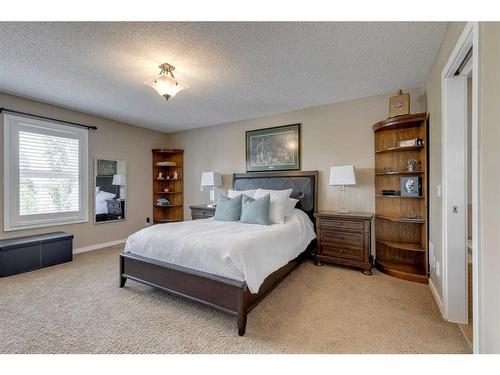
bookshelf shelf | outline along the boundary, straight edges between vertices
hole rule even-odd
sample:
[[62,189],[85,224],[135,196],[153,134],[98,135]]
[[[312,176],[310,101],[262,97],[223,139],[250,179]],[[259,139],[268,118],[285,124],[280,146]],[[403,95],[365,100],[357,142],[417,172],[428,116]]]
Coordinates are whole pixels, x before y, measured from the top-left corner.
[[[183,221],[183,157],[184,151],[177,149],[170,150],[168,149],[152,149],[152,155],[153,173],[152,177],[153,181],[153,194],[152,198],[153,210],[153,223],[165,223]],[[171,203],[168,205],[160,205],[156,203],[159,198],[166,199]],[[156,165],[162,162],[171,162],[176,165]],[[173,189],[167,192],[163,191],[166,186]],[[177,172],[178,178],[174,179],[174,172]],[[173,185],[167,185],[164,183],[176,183]],[[160,172],[163,177],[159,178]],[[171,178],[166,178],[167,175]]]
[[[372,127],[374,133],[375,165],[375,184],[376,194],[375,207],[376,217],[375,226],[376,254],[375,265],[380,271],[392,276],[411,281],[423,283],[428,283],[428,182],[427,168],[428,152],[427,144],[428,122],[426,113],[389,118],[376,124]],[[421,196],[381,195],[382,190],[400,190],[400,179],[406,176],[418,176],[421,180]],[[402,141],[411,140],[417,138],[422,139],[424,144],[406,147],[393,147]],[[418,170],[411,172],[406,171],[411,161],[416,161],[418,165]],[[417,215],[422,219],[416,220],[404,220],[406,215]],[[384,172],[389,169],[393,172]]]

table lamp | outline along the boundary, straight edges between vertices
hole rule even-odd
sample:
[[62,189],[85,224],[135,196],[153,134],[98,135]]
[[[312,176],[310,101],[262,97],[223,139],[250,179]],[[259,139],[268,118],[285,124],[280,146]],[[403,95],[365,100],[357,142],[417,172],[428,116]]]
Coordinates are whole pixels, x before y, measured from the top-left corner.
[[118,188],[119,190],[119,198],[121,199],[125,199],[125,193],[123,188],[126,184],[126,183],[124,175],[115,175],[113,176],[112,185],[113,185],[117,186],[117,197],[118,195]]
[[207,187],[210,188],[210,204],[206,205],[209,207],[214,207],[215,205],[215,187],[221,186],[222,184],[222,179],[220,174],[216,172],[211,171],[209,172],[204,172],[202,173],[201,184],[201,188],[202,190]]
[[338,211],[338,213],[347,213],[349,212],[346,206],[345,193],[345,185],[356,185],[355,172],[355,168],[351,165],[346,166],[334,166],[330,167],[330,174],[329,185],[334,186],[342,186],[342,203],[341,207]]

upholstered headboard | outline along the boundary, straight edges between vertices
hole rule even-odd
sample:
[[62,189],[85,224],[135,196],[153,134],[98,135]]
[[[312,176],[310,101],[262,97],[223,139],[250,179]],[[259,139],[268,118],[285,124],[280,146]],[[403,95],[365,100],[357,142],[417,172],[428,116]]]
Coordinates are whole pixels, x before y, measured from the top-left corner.
[[102,191],[109,192],[115,194],[117,194],[117,186],[113,185],[112,184],[113,179],[113,175],[110,176],[96,176],[96,187],[100,187],[101,192]]
[[291,197],[300,200],[296,207],[306,212],[314,223],[314,213],[317,212],[317,187],[318,171],[285,171],[283,172],[263,172],[237,173],[233,175],[233,189],[238,190],[264,189],[283,190],[292,188]]

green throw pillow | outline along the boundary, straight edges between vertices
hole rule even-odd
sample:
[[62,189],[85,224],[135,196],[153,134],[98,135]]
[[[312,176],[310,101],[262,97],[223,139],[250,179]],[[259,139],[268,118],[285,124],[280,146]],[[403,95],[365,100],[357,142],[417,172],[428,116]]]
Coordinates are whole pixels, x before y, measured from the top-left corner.
[[214,219],[220,221],[238,221],[240,220],[242,205],[242,194],[234,198],[229,198],[221,196],[215,210]]
[[261,198],[257,199],[253,199],[243,194],[241,217],[240,221],[243,223],[269,225],[271,224],[270,219],[270,194],[267,194]]

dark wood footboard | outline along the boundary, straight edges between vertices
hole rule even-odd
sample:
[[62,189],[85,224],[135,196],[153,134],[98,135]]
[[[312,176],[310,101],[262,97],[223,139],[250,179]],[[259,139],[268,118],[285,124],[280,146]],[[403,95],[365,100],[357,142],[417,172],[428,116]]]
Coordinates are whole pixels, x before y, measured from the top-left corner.
[[298,257],[268,276],[261,286],[258,293],[251,293],[245,282],[235,280],[159,261],[129,253],[120,253],[120,267],[119,284],[123,288],[127,279],[132,280],[161,289],[171,294],[199,302],[208,305],[237,316],[238,332],[240,336],[245,334],[247,314],[295,268],[300,264],[308,250]]

